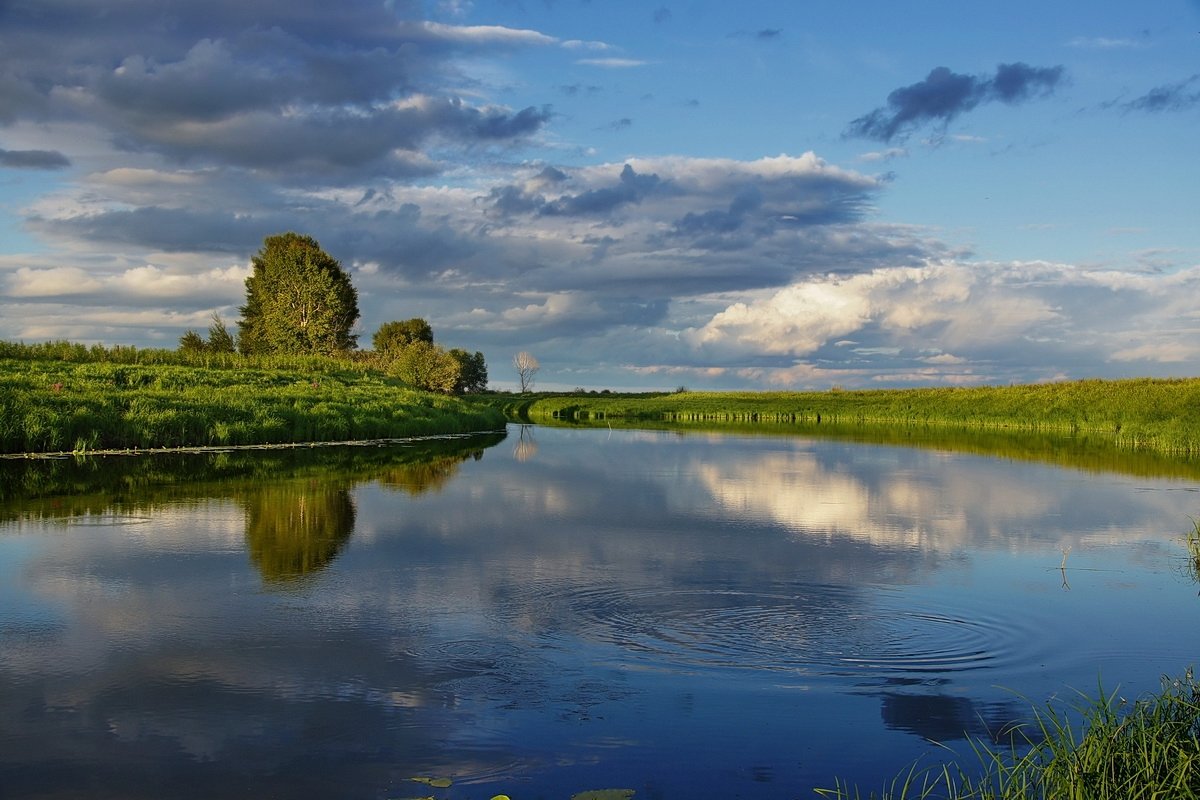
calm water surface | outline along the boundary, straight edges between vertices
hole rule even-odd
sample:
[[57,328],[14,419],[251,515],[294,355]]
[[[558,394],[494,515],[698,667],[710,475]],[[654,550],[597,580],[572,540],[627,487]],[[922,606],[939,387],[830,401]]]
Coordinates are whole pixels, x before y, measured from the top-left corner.
[[[6,465],[0,507],[0,798],[490,798],[563,798],[588,789],[628,787],[640,798],[801,798],[843,776],[873,790],[919,757],[941,761],[950,747],[1028,717],[1030,705],[1106,685],[1132,697],[1199,660],[1200,599],[1180,540],[1200,511],[1197,479],[1138,477],[942,451],[801,438],[511,427],[508,436],[414,447],[322,449],[300,452]],[[449,778],[451,787],[429,786],[411,778]]]

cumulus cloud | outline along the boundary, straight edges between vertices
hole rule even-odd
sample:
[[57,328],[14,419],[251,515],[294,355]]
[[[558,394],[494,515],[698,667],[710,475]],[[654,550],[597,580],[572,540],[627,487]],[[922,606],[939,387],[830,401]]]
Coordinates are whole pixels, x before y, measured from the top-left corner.
[[1037,97],[1050,94],[1064,80],[1065,67],[1033,67],[1020,62],[1000,65],[991,76],[977,76],[955,73],[943,65],[933,69],[924,80],[895,90],[888,95],[887,105],[851,121],[845,132],[846,136],[862,137],[887,142],[902,138],[914,129],[929,122],[947,124],[960,115],[984,103],[997,101],[1012,105]]
[[889,381],[994,382],[1055,378],[1086,362],[1089,374],[1119,374],[1121,362],[1180,364],[1200,358],[1200,327],[1191,324],[1165,330],[1156,321],[1164,314],[1195,318],[1180,298],[1200,288],[1200,267],[1161,277],[1111,271],[1087,271],[1065,265],[1038,263],[950,263],[904,268],[886,268],[850,277],[814,276],[753,300],[731,304],[685,336],[720,364],[733,366],[753,361],[765,380],[825,377],[841,371],[852,378],[867,374]]
[[59,297],[69,295],[86,295],[94,292],[103,285],[84,269],[77,267],[62,267],[42,269],[33,269],[23,266],[10,277],[6,290],[9,295],[20,298],[37,297]]

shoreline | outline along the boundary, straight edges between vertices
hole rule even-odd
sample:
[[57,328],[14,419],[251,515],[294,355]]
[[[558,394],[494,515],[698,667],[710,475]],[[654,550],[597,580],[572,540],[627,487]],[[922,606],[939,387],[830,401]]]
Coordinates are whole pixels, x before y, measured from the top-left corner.
[[485,435],[504,433],[504,428],[466,432],[457,432],[399,437],[386,437],[366,439],[280,443],[137,448],[23,453],[0,453],[0,460],[20,461],[25,460],[59,460],[97,456],[132,456],[186,454],[197,454],[267,450],[309,449],[332,447],[380,447],[415,442],[464,439]]

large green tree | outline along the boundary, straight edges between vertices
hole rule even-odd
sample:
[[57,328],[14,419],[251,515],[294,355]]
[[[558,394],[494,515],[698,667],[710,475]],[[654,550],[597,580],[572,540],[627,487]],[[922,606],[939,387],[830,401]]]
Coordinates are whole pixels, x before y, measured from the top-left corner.
[[460,365],[458,360],[438,346],[424,341],[416,341],[399,349],[388,367],[388,372],[396,376],[414,388],[450,394],[454,391],[460,375]]
[[337,260],[323,251],[314,238],[291,232],[266,237],[263,246],[253,260],[253,273],[246,280],[246,304],[240,308],[238,344],[243,353],[290,354],[331,354],[352,349],[356,346],[356,336],[350,333],[359,316],[357,293],[348,275]]
[[454,389],[455,394],[474,393],[486,391],[488,383],[488,373],[484,355],[477,350],[473,355],[464,350],[455,348],[450,350],[449,353],[460,365],[459,377]]
[[404,347],[417,342],[434,343],[434,337],[431,325],[424,318],[413,318],[408,320],[388,322],[381,325],[373,337],[372,342],[375,352],[386,355],[394,355]]

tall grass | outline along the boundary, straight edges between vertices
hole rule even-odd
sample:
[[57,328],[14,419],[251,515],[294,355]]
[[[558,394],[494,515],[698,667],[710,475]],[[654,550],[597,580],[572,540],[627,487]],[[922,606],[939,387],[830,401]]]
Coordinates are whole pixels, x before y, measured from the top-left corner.
[[[1200,692],[1190,668],[1181,679],[1163,679],[1160,693],[1127,703],[1115,692],[1082,699],[1081,704],[1064,712],[1051,705],[1035,712],[1033,724],[1014,730],[1006,747],[971,741],[977,764],[966,768],[957,762],[924,768],[914,766],[881,790],[864,796],[878,800],[1028,800],[1050,798],[1065,800],[1183,800],[1200,797]],[[833,789],[817,789],[817,795],[835,800],[862,800],[861,790],[846,781],[836,781]]]
[[0,384],[0,453],[26,453],[264,444],[372,439],[491,430],[503,427],[503,414],[495,409],[467,404],[458,399],[414,390],[364,364],[348,359],[328,359],[316,357],[249,359],[233,354],[188,356],[181,353],[52,343],[42,346],[0,344]]

